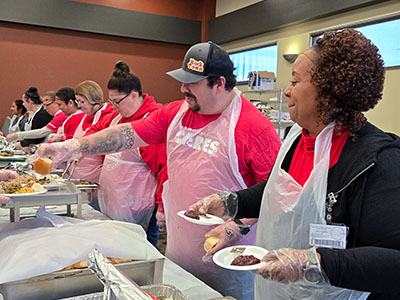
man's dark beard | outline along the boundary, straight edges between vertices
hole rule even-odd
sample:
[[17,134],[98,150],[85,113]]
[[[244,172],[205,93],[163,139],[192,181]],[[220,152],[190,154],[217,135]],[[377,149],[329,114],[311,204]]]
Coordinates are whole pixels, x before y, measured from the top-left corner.
[[193,106],[189,106],[189,109],[194,112],[198,112],[200,109],[200,107],[197,102],[197,99],[193,94],[189,93],[184,93],[185,96],[193,99],[194,101],[194,102]]

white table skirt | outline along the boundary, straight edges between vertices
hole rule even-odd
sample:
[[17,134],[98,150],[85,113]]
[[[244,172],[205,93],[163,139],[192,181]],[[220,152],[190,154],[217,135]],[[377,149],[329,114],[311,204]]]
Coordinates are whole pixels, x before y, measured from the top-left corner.
[[[222,297],[221,294],[211,288],[191,274],[173,262],[166,258],[165,261],[163,275],[163,283],[173,285],[189,298],[195,300],[204,300]],[[87,220],[96,219],[105,220],[109,219],[105,215],[100,212],[95,210],[88,204],[83,204],[82,211],[82,219]],[[56,214],[65,213],[66,210],[65,206],[46,206],[46,210],[51,213]],[[34,216],[38,207],[33,207],[29,208],[25,208],[21,209],[21,217]],[[0,209],[0,223],[9,223],[9,209]],[[76,214],[76,205],[72,205],[72,212]]]

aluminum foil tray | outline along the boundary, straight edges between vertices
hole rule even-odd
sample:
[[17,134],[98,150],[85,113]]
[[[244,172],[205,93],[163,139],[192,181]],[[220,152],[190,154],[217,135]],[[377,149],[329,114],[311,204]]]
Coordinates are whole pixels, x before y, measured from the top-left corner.
[[[164,297],[168,299],[179,300],[190,300],[190,299],[183,295],[181,291],[178,290],[178,289],[171,285],[163,284],[158,284],[154,285],[150,285],[142,286],[143,289],[152,295],[158,298],[160,297]],[[103,293],[101,292],[99,293],[95,293],[68,298],[60,299],[61,300],[103,300]]]
[[[49,300],[60,299],[103,291],[103,285],[89,269],[81,269],[62,271],[34,277],[27,279],[1,284],[0,285],[0,294],[7,300]],[[116,265],[118,269],[141,286],[144,285],[158,284],[162,282],[163,269],[164,263],[164,258],[159,259],[124,263]],[[96,300],[90,298],[77,298],[80,299],[85,299]]]

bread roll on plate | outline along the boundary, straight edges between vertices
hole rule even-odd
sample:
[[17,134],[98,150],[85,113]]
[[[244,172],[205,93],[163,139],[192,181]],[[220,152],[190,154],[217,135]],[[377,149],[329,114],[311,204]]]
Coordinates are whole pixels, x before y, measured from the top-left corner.
[[33,164],[33,168],[36,173],[44,175],[50,174],[52,165],[52,160],[45,158],[38,158]]
[[207,252],[213,248],[219,241],[219,238],[211,236],[207,238],[206,239],[204,243],[204,250]]

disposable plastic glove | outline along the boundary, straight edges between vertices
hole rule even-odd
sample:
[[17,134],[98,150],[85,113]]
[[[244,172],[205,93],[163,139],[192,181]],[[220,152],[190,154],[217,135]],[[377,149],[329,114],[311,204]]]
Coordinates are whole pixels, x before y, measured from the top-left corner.
[[65,138],[63,134],[50,134],[48,137],[48,141],[51,142],[60,142],[65,140]]
[[18,134],[16,133],[11,133],[13,134],[8,134],[6,137],[7,142],[9,142],[9,143],[14,141],[18,138]]
[[11,199],[5,196],[0,195],[0,203],[7,203],[11,201]]
[[[282,248],[278,250],[269,251],[267,255],[262,258],[262,261],[267,263],[266,266],[259,269],[254,272],[257,274],[259,274],[266,279],[277,281],[283,283],[288,283],[300,280],[304,278],[304,271],[306,267],[309,255],[313,255],[315,259],[319,261],[318,255],[314,248],[307,250],[298,250],[287,248]],[[319,271],[322,273],[320,265],[319,266]]]
[[233,218],[236,214],[238,209],[238,197],[237,193],[229,191],[223,191],[211,195],[204,198],[200,200],[191,206],[189,207],[188,211],[192,211],[198,214],[206,214],[206,213],[220,217],[229,217]]
[[59,143],[42,144],[37,150],[33,156],[28,157],[27,162],[32,164],[36,159],[41,158],[50,158],[52,161],[52,168],[57,168],[62,162],[66,162],[72,159],[77,160],[82,157],[81,149],[81,145],[77,139],[70,139],[66,141]]
[[157,223],[157,227],[158,225],[160,229],[164,229],[166,225],[165,213],[162,211],[157,210],[156,215]]
[[[0,172],[0,181],[6,181],[8,180],[17,178],[19,176],[16,172],[9,170],[3,170],[1,171]],[[0,203],[8,203],[11,199],[5,196],[0,195]]]
[[0,181],[5,181],[19,177],[19,176],[16,172],[9,170],[4,170],[0,171]]
[[192,211],[196,213],[197,214],[209,214],[217,216],[223,216],[225,211],[226,210],[225,205],[220,196],[216,193],[206,197],[191,205],[187,211]]
[[210,250],[208,251],[203,259],[207,259],[211,257],[215,253],[221,249],[224,248],[235,245],[242,237],[239,226],[235,223],[233,221],[229,221],[213,229],[206,234],[206,238],[211,236],[216,237],[219,239],[218,243]]

